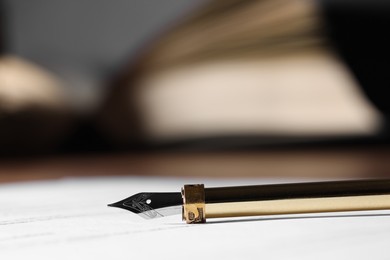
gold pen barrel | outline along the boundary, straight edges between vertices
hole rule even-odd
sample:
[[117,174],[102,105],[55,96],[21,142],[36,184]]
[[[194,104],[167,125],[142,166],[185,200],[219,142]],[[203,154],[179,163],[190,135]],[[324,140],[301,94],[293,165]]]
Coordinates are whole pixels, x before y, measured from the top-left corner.
[[[280,184],[268,185],[215,188],[204,188],[203,185],[186,185],[183,190],[183,218],[189,223],[205,222],[206,218],[214,218],[267,215],[330,212],[374,210],[381,210],[390,209],[390,180],[363,180],[358,181],[319,182],[311,183]],[[194,196],[201,199],[196,200],[196,203],[185,203],[192,200]],[[188,219],[189,214],[193,214],[190,216],[197,216],[193,219]],[[187,186],[188,192],[184,192]]]
[[379,210],[390,209],[390,194],[386,195],[356,196],[343,197],[317,198],[287,199],[283,199],[263,201],[234,202],[220,203],[214,203],[206,204],[205,209],[205,218],[211,218],[236,217],[241,216],[255,216],[266,215],[289,214],[316,213],[325,212],[359,211],[366,210]]

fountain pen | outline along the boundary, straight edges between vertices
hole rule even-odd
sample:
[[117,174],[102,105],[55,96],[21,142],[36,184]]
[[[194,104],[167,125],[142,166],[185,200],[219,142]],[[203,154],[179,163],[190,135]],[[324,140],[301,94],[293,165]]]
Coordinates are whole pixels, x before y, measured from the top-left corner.
[[251,216],[332,212],[362,211],[373,210],[383,210],[390,209],[390,180],[355,180],[349,181],[315,182],[246,186],[204,188],[204,184],[184,185],[181,192],[169,193],[139,193],[120,201],[107,205],[128,210],[147,219],[151,219],[181,213],[184,221],[188,223],[203,223],[210,218],[217,218]]

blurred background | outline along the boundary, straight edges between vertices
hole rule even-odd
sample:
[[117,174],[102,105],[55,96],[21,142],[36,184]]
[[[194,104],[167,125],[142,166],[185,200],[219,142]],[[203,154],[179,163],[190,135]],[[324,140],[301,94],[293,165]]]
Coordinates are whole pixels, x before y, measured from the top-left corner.
[[224,177],[293,177],[340,178],[385,177],[390,173],[387,121],[388,109],[386,90],[390,83],[387,71],[390,66],[389,42],[385,33],[390,23],[390,5],[384,1],[233,0],[225,1],[210,0],[194,1],[81,0],[75,1],[51,0],[1,0],[0,5],[0,157],[0,181],[9,181],[91,175],[146,175]]
[[76,101],[78,106],[88,106],[95,102],[107,80],[125,63],[132,58],[163,31],[170,27],[181,17],[203,2],[201,1],[188,0],[184,1],[170,0],[166,2],[156,1],[131,1],[117,0],[113,2],[104,0],[92,1],[85,0],[79,1],[44,0],[24,1],[19,0],[13,1],[2,0],[2,20],[3,40],[7,53],[16,55],[38,64],[66,79],[76,81],[66,85],[67,91],[74,91],[78,93],[72,97],[81,99]]

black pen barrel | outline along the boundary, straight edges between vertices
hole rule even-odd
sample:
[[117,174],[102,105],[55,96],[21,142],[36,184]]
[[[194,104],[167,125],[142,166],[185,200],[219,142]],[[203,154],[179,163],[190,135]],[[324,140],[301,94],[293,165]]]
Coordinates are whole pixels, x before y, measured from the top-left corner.
[[390,194],[390,180],[358,180],[356,181],[342,181],[320,182],[297,183],[248,186],[227,187],[209,188],[204,188],[205,196],[205,201],[207,204],[212,203],[240,202],[247,201],[262,201],[288,199],[318,198],[335,197],[358,196]]

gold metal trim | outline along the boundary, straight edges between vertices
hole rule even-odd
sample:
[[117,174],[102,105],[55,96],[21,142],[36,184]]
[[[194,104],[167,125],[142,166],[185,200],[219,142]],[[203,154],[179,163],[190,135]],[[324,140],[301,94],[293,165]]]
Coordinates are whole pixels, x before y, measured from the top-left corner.
[[183,204],[182,211],[182,217],[188,224],[195,223],[203,223],[206,221],[205,204],[205,199],[204,184],[198,184],[196,185],[185,185],[182,189]]
[[368,195],[357,196],[335,197],[312,198],[294,199],[269,200],[263,201],[230,202],[226,203],[211,203],[205,205],[206,218],[220,218],[227,217],[250,216],[285,214],[312,213],[327,212],[357,211],[368,210],[381,210],[390,209],[390,195],[386,194],[386,195]]

